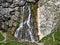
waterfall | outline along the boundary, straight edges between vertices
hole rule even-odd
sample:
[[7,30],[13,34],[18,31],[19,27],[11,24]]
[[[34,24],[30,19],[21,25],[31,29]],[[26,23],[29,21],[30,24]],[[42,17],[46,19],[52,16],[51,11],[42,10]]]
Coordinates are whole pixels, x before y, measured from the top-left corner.
[[[19,26],[16,31],[14,35],[17,39],[19,36],[18,36],[20,31],[23,27],[23,17],[21,17],[22,19],[20,24],[19,25]],[[24,15],[24,7],[25,6],[21,7],[21,14]]]
[[28,31],[30,35],[30,37],[32,42],[36,42],[35,41],[31,31],[32,29],[30,25],[30,24],[31,12],[30,5],[28,8],[29,12],[28,21],[27,19],[27,24],[29,28],[28,27]]
[[[23,34],[23,30],[24,25],[27,26],[28,28],[27,27],[26,32],[24,32],[25,35],[23,36],[25,36],[24,39],[27,39],[29,40],[27,41],[35,42],[34,36],[33,36],[32,32],[32,28],[30,24],[31,22],[31,7],[27,5],[28,10],[27,8],[28,11],[27,15],[28,15],[26,19],[25,20],[26,21],[22,21],[24,20],[23,16],[24,16],[25,8],[27,6],[20,7],[21,15],[21,20],[19,26],[16,31],[14,35],[16,38],[22,38]],[[27,25],[25,25],[25,24],[26,24]],[[28,39],[28,38],[29,38],[30,39]]]

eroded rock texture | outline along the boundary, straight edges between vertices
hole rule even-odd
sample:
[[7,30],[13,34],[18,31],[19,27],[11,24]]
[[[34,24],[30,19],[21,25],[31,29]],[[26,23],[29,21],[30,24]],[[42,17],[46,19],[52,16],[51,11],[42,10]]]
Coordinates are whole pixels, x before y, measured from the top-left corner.
[[[6,31],[4,30],[8,31],[12,31],[10,32],[17,38],[21,40],[22,38],[24,42],[25,41],[32,41],[33,42],[38,41],[38,35],[37,37],[38,33],[37,35],[38,32],[36,19],[37,15],[38,4],[36,3],[39,1],[35,0],[31,1],[33,0],[0,0],[0,30],[4,29],[2,30]],[[60,0],[38,0],[40,1],[39,5],[40,5],[39,9],[40,7],[40,13],[39,11],[40,15],[40,20],[38,21],[41,21],[40,26],[41,31],[42,35],[39,34],[41,38],[41,39],[45,36],[51,33],[53,29],[54,29],[57,22],[57,18],[56,20],[57,15],[59,15],[60,11]]]
[[[53,32],[54,28],[56,28],[56,25],[58,21],[58,16],[60,12],[60,6],[59,8],[60,2],[60,0],[40,0],[40,4],[39,2],[40,6],[39,8],[40,10],[39,14],[40,12],[40,22],[41,20],[40,24],[41,22],[40,27],[41,31],[40,29],[41,33],[40,36],[41,36],[40,39],[41,39],[52,32]],[[42,34],[43,35],[41,35],[41,34]]]
[[[0,0],[0,30],[4,29],[3,30],[3,31],[7,30],[5,31],[10,31],[15,37],[21,40],[23,39],[23,41],[30,41],[34,42],[38,40],[37,35],[37,29],[36,16],[34,16],[38,14],[35,12],[33,11],[37,11],[37,7],[36,9],[33,8],[35,3],[36,3],[36,0],[31,1],[33,0]],[[36,13],[37,14],[32,15],[34,14],[32,12]],[[35,10],[32,10],[33,9]]]

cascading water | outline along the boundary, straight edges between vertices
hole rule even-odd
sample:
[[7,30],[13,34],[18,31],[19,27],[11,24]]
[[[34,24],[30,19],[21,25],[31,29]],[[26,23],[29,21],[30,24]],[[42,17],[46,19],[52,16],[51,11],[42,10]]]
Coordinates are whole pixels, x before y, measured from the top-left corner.
[[[15,37],[19,38],[19,35],[20,32],[23,27],[23,16],[21,17],[22,19],[19,25],[19,26],[16,31],[15,33]],[[24,15],[24,7],[25,6],[21,7],[21,14]],[[21,35],[20,35],[21,38],[23,36]]]
[[[32,33],[34,33],[32,32],[33,29],[32,28],[30,24],[31,23],[31,7],[27,5],[27,6],[20,7],[20,10],[21,10],[21,21],[20,21],[19,27],[17,29],[14,35],[16,38],[20,38],[21,39],[23,38],[24,39],[28,40],[28,41],[35,42],[35,40],[34,37]],[[26,10],[27,7],[27,11],[28,13],[26,13],[27,16],[27,18],[25,19],[23,17],[26,15],[24,14]],[[25,28],[27,26],[28,28],[26,30],[24,29],[24,25],[25,25]],[[24,30],[25,30],[25,31]]]
[[34,38],[31,31],[32,31],[32,29],[30,25],[30,21],[31,15],[31,10],[29,6],[28,8],[29,12],[28,21],[27,19],[27,24],[29,28],[28,29],[29,34],[32,42],[35,42]]
[[[36,18],[34,16],[36,16],[37,15],[35,12],[37,11],[34,8],[35,12],[34,12],[35,14],[34,15],[31,13],[32,10],[31,10],[33,8],[32,6],[34,5],[30,5],[31,3],[27,3],[26,4],[20,7],[20,12],[21,14],[20,14],[20,17],[21,19],[20,19],[20,23],[19,26],[16,31],[15,34],[14,34],[16,38],[18,38],[18,39],[25,39],[23,41],[31,41],[31,42],[35,42],[38,41],[38,35],[40,39],[39,40],[40,40],[47,35],[51,33],[55,26],[55,21],[54,18],[55,18],[55,15],[54,12],[51,12],[51,10],[49,10],[50,8],[49,6],[48,7],[46,7],[47,5],[45,4],[44,5],[41,5],[41,7],[39,6],[38,10],[37,10],[38,16]],[[30,2],[30,0],[27,0],[27,2]],[[37,18],[38,19],[37,21],[35,19]],[[48,2],[49,4],[48,5],[50,4],[49,1]],[[53,8],[53,6],[51,8]],[[40,5],[40,2],[39,5]],[[38,26],[35,26],[38,25]],[[36,23],[36,22],[38,22]],[[37,24],[37,23],[39,23]],[[36,8],[37,9],[37,8]],[[54,10],[55,11],[55,10]],[[37,28],[38,27],[38,28]],[[38,31],[37,31],[38,30]],[[38,33],[38,34],[37,33]]]

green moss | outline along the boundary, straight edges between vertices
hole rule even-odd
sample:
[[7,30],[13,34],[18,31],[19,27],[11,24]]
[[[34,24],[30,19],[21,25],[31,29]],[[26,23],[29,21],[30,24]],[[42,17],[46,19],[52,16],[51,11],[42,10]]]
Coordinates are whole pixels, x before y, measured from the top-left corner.
[[0,40],[1,42],[4,38],[1,34],[0,32]]
[[54,33],[52,33],[49,35],[48,35],[41,40],[41,41],[45,43],[45,45],[60,45],[60,29],[58,29],[57,32],[56,31],[54,36],[55,38],[55,42],[53,41],[52,34]]
[[[7,39],[6,43],[4,42],[0,42],[0,45],[37,45],[35,43],[23,42],[18,42],[17,39],[16,41],[14,37],[11,38],[11,37]],[[0,33],[0,41],[4,39],[2,35]]]
[[37,45],[32,43],[26,42],[20,42],[8,40],[7,43],[0,43],[0,45],[31,45],[29,44]]

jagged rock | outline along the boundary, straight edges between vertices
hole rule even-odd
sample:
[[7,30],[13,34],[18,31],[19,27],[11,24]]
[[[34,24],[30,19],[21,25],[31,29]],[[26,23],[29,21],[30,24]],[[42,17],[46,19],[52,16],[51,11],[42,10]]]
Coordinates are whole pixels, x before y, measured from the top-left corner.
[[13,2],[13,0],[7,0],[5,1],[12,4]]
[[35,3],[39,1],[40,0],[27,0],[27,2],[31,3]]
[[2,7],[4,8],[8,8],[10,5],[11,4],[4,2],[6,3],[2,3]]
[[[32,2],[32,3],[35,3],[35,1],[38,1],[38,0],[15,0],[13,1],[13,0],[6,0],[6,1],[5,0],[0,0],[0,27],[2,27],[0,29],[3,28],[3,29],[8,29],[8,27],[7,26],[9,26],[10,29],[14,31],[15,30],[15,32],[18,25],[20,26],[20,28],[18,28],[17,30],[20,30],[17,34],[19,33],[19,36],[18,37],[20,36],[20,38],[25,38],[28,39],[30,41],[32,40],[34,42],[34,40],[36,41],[36,40],[38,40],[38,39],[36,39],[37,31],[38,29],[37,29],[37,23],[36,23],[36,19],[35,19],[37,14],[35,13],[33,17],[33,12],[32,12],[32,15],[31,15],[31,12],[29,12],[29,10],[31,11],[31,9],[29,9],[30,7],[29,6],[31,6],[31,5],[26,4],[29,3],[30,4]],[[41,21],[41,26],[40,25],[41,33],[42,33],[43,37],[51,33],[51,31],[55,28],[56,22],[57,22],[55,18],[56,18],[56,15],[58,14],[58,15],[60,15],[59,13],[60,13],[60,0],[57,1],[57,0],[40,0],[40,5],[41,7],[39,7],[40,8],[40,16],[42,16],[40,17],[40,21]],[[35,11],[38,12],[36,11],[37,10],[37,7],[36,10],[34,9]],[[33,4],[31,8],[33,7]],[[19,7],[22,6],[22,8]],[[24,8],[23,10],[22,8]],[[23,15],[22,13],[24,13]],[[19,23],[21,24],[19,25]],[[59,13],[56,13],[59,12]],[[14,2],[14,1],[16,1]],[[32,10],[32,11],[34,11]],[[22,11],[20,12],[20,11]],[[5,1],[5,2],[4,1]],[[24,6],[25,5],[25,6]],[[29,7],[29,8],[28,8]],[[34,17],[35,16],[35,17]],[[13,33],[13,32],[12,33]],[[19,32],[20,32],[20,33]],[[32,38],[33,37],[33,38]],[[33,39],[33,40],[32,39]]]
[[10,15],[15,15],[15,10],[11,10],[13,11],[10,11]]
[[20,6],[24,6],[26,4],[26,0],[17,0],[16,3],[16,4]]
[[16,22],[14,22],[13,25],[14,26],[16,27],[18,23]]
[[[41,32],[40,37],[41,39],[52,32],[54,29],[57,23],[57,14],[56,14],[58,10],[59,12],[60,8],[57,8],[60,6],[58,6],[60,3],[59,4],[60,1],[58,0],[43,0],[45,1],[41,0],[40,1],[39,5],[40,4],[39,10],[40,8],[40,23],[41,21],[40,26],[40,30]],[[41,34],[42,34],[42,35],[41,36]]]
[[11,6],[10,4],[10,8],[15,8],[16,5],[12,4]]
[[14,10],[14,8],[10,8],[9,6],[9,10],[10,12],[9,13]]
[[14,14],[11,18],[13,20],[17,20],[18,16],[17,18]]
[[9,15],[9,8],[2,8],[0,12],[2,16],[3,15]]
[[8,23],[9,26],[12,27],[13,23],[11,19]]
[[3,1],[4,3],[4,0],[0,0],[0,5]]

